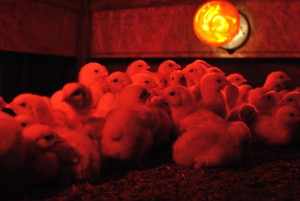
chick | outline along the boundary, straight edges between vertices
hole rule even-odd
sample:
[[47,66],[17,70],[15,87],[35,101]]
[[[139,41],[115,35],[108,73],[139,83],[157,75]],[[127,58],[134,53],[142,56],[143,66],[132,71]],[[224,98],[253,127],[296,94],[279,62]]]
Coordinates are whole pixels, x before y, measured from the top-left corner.
[[267,89],[263,88],[256,88],[254,89],[253,89],[249,92],[248,101],[251,104],[256,108],[258,113],[261,115],[272,115],[276,109],[279,101],[280,101],[281,97],[276,91],[268,91]]
[[205,124],[191,128],[184,133],[177,139],[173,145],[172,149],[173,159],[177,165],[194,166],[195,168],[208,167],[222,166],[229,165],[235,165],[240,163],[243,155],[243,143],[248,140],[250,133],[248,127],[244,123],[240,122],[236,122],[226,125],[217,123]]
[[70,104],[65,101],[64,102],[63,91],[62,89],[53,93],[50,98],[51,104],[54,110],[60,113],[62,113],[65,118],[65,124],[69,127],[71,128],[76,127],[77,124],[81,124],[82,122],[80,116],[77,111],[74,110]]
[[271,116],[264,115],[260,115],[252,125],[252,128],[257,136],[264,142],[268,144],[277,145],[285,145],[290,144],[292,139],[298,137],[293,135],[296,133],[295,127],[296,129],[300,123],[300,115],[298,109],[292,106],[281,106],[276,111],[275,115]]
[[139,162],[146,152],[152,147],[153,143],[153,135],[151,132],[149,123],[148,114],[152,114],[146,110],[144,110],[143,107],[135,106],[137,107],[118,107],[114,109],[107,115],[103,130],[103,133],[101,141],[102,143],[102,152],[105,157],[128,162]]
[[169,80],[167,76],[163,74],[156,72],[152,72],[151,75],[153,77],[154,81],[158,86],[158,90],[162,90],[168,86],[169,84]]
[[199,105],[195,100],[193,96],[188,89],[189,88],[179,85],[171,85],[165,89],[164,93],[164,97],[169,105],[171,110],[171,115],[176,135],[180,135],[189,129],[201,123],[205,124],[209,122],[217,122],[221,124],[224,123],[224,120],[213,112],[199,106]]
[[297,107],[300,111],[300,92],[296,91],[291,91],[287,93],[281,98],[281,99],[279,103],[279,105],[289,105]]
[[99,146],[99,140],[101,136],[104,122],[105,119],[95,115],[93,108],[93,99],[90,89],[84,85],[78,82],[74,82],[72,83],[68,83],[64,85],[63,89],[63,101],[70,105],[73,110],[74,110],[78,117],[78,121],[73,123],[75,123],[77,127],[76,129],[81,129],[81,125],[88,135],[93,141],[95,145]]
[[125,87],[132,83],[132,81],[128,74],[125,73],[120,71],[117,71],[113,72],[106,78],[104,87],[105,91],[105,92],[118,93],[122,91]]
[[108,72],[106,67],[98,63],[94,62],[89,62],[81,67],[79,72],[78,75],[78,81],[83,84],[90,88],[93,98],[93,105],[94,109],[96,107],[99,100],[103,94],[103,89],[104,81],[108,75]]
[[207,66],[207,64],[203,63],[202,60],[197,60],[189,64],[184,67],[183,71],[185,74],[187,81],[187,86],[190,87],[191,87],[195,85],[200,84],[201,79],[204,75],[208,73]]
[[206,70],[208,70],[208,73],[220,73],[224,75],[225,75],[225,72],[223,71],[218,67],[213,66],[211,67],[210,67]]
[[237,105],[241,105],[248,102],[248,98],[249,92],[252,88],[253,89],[251,85],[247,84],[241,84],[243,85],[239,86],[239,96],[238,100]]
[[57,134],[58,134],[61,139],[63,139],[66,144],[66,146],[73,150],[72,152],[76,153],[78,159],[72,165],[73,171],[75,175],[75,179],[78,181],[94,181],[99,175],[101,168],[101,157],[99,151],[99,147],[96,146],[88,134],[86,130],[85,130],[80,126],[75,127],[77,128],[72,129],[66,126],[61,126],[54,129]]
[[6,107],[12,109],[17,115],[21,114],[25,114],[33,116],[38,122],[44,124],[55,127],[55,126],[62,125],[66,123],[66,119],[65,115],[60,112],[53,109],[51,103],[50,99],[47,97],[29,93],[22,93],[24,94],[20,94],[13,99]]
[[264,85],[263,83],[263,88],[264,88],[270,91],[270,90],[274,90],[279,92],[281,90],[286,88],[285,84],[286,84],[287,81],[291,80],[291,79],[285,72],[281,71],[276,71],[269,73],[265,80]]
[[131,77],[136,74],[141,72],[145,73],[149,73],[149,69],[151,68],[144,60],[138,59],[140,60],[135,60],[128,65],[126,69],[126,73]]
[[147,89],[143,86],[138,84],[131,84],[126,87],[123,90],[120,94],[120,97],[119,106],[122,106],[133,107],[139,104],[145,104],[149,99],[149,98],[151,95]]
[[102,149],[104,156],[115,159],[128,162],[140,162],[143,156],[155,145],[161,145],[167,143],[170,139],[170,135],[172,127],[172,123],[169,115],[165,109],[149,103],[150,94],[143,85],[131,84],[122,91],[120,98],[120,105],[108,113],[103,130],[102,143]]
[[17,122],[21,125],[21,127],[25,128],[26,127],[31,126],[38,123],[38,122],[33,116],[25,114],[21,114],[19,115],[18,115],[14,117]]
[[5,187],[12,177],[13,177],[19,172],[21,168],[24,163],[25,157],[23,146],[22,129],[19,123],[11,116],[5,113],[0,112],[0,131],[1,129],[0,136],[0,183],[1,189]]
[[7,104],[1,96],[0,97],[0,110],[2,110]]
[[52,179],[58,172],[59,166],[58,155],[51,150],[56,144],[61,142],[61,137],[60,139],[53,129],[46,125],[39,124],[35,124],[31,126],[24,127],[22,135],[23,136],[26,159],[23,166],[21,171],[18,175],[19,181],[24,186],[28,186],[35,185],[46,182]]
[[217,73],[209,73],[211,74],[207,74],[202,78],[200,87],[201,97],[201,103],[203,107],[214,112],[220,116],[224,118],[226,117],[227,113],[227,108],[225,102],[224,97],[221,91],[225,86],[230,84],[230,83],[223,74]]
[[104,156],[110,158],[128,162],[139,162],[144,155],[153,145],[153,134],[151,131],[151,123],[153,118],[152,111],[145,105],[150,95],[144,87],[140,85],[132,84],[127,87],[121,92],[120,105],[108,113],[104,126],[101,142],[102,142],[102,151]]
[[162,62],[158,65],[157,72],[166,76],[167,77],[169,77],[171,72],[173,72],[175,70],[181,69],[181,66],[174,61],[172,60],[166,60]]
[[187,86],[187,80],[185,76],[185,73],[181,70],[175,70],[171,72],[169,78],[169,84],[172,85],[177,84],[185,86]]
[[237,106],[239,99],[239,87],[234,84],[229,84],[223,88],[225,89],[221,91],[224,97],[225,102],[227,107],[227,110],[230,110]]
[[238,73],[234,73],[230,74],[226,77],[228,81],[232,82],[230,83],[237,85],[235,86],[240,86],[246,82],[248,81],[246,80],[248,79],[244,78],[244,76]]
[[194,63],[198,63],[203,65],[207,68],[213,67],[211,66],[212,65],[207,62],[203,60],[198,59],[193,62]]
[[117,71],[110,74],[105,81],[104,90],[107,91],[101,98],[98,103],[97,106],[95,113],[96,116],[105,118],[108,112],[110,111],[118,105],[121,91],[127,86],[132,83],[132,81],[130,77],[126,73],[118,71]]
[[153,91],[157,90],[158,86],[155,82],[154,79],[151,75],[152,74],[146,73],[138,73],[136,74],[131,77],[133,85],[134,84],[138,84],[143,86],[151,93],[153,93]]
[[63,86],[62,92],[63,92],[62,96],[62,100],[69,104],[76,112],[81,117],[85,116],[89,114],[93,108],[93,97],[90,88],[83,84],[78,82],[71,82],[73,83],[68,83]]
[[193,96],[190,92],[187,87],[180,85],[171,85],[164,90],[164,95],[163,95],[167,103],[169,104],[171,112],[172,121],[174,126],[178,133],[180,129],[180,123],[181,119],[198,108],[198,106]]

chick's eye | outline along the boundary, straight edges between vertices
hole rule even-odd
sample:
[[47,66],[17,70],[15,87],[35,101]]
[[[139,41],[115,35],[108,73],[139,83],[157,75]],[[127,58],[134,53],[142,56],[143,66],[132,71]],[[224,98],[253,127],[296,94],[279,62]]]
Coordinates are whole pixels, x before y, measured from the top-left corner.
[[173,65],[171,63],[167,66],[172,67]]
[[97,73],[99,72],[98,69],[95,69],[94,72]]
[[21,103],[20,106],[22,107],[26,107],[26,103]]
[[236,78],[237,81],[241,80],[239,79],[241,78]]
[[271,99],[271,96],[269,95],[265,97],[268,99]]
[[191,72],[191,73],[195,71],[192,69],[191,68],[189,72]]
[[113,82],[116,82],[114,83],[118,82],[118,79],[114,79]]
[[217,79],[216,81],[217,83],[221,83],[221,79]]
[[293,98],[289,98],[288,101],[291,102],[293,101]]
[[142,66],[142,64],[140,64],[137,66],[141,68]]
[[170,96],[174,96],[175,94],[175,92],[173,91],[169,93]]
[[26,123],[22,123],[21,125],[22,127],[26,127],[28,125]]
[[145,80],[145,84],[149,84],[149,81],[147,80]]
[[46,135],[45,134],[44,139],[48,141],[48,140],[52,140],[54,137],[54,135]]
[[173,77],[171,78],[172,82],[175,78]]
[[281,79],[283,79],[283,76],[281,75],[278,77]]
[[292,112],[290,113],[289,114],[290,117],[294,117],[296,115]]
[[77,90],[72,94],[76,96],[80,94],[80,92],[81,91]]
[[149,97],[149,94],[147,90],[143,90],[140,96],[142,99],[145,98]]

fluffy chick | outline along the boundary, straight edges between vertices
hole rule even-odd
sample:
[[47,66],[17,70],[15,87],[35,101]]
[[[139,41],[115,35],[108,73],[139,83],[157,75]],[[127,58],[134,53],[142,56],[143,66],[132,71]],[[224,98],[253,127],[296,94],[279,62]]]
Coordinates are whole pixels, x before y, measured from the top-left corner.
[[252,88],[252,86],[248,84],[241,84],[243,85],[239,86],[239,97],[237,105],[241,105],[248,102],[248,98],[249,92]]
[[200,87],[201,97],[201,103],[203,107],[214,112],[220,116],[224,118],[226,117],[227,113],[227,106],[226,106],[224,97],[221,91],[226,85],[230,84],[230,83],[223,74],[217,73],[209,73],[211,74],[207,74],[202,78]]
[[24,94],[20,94],[13,99],[6,107],[12,109],[17,115],[22,114],[30,115],[32,116],[40,123],[55,127],[56,126],[62,125],[66,123],[66,119],[65,115],[60,112],[53,109],[50,99],[47,97],[29,93],[22,93]]
[[131,77],[133,85],[134,84],[138,84],[143,86],[151,93],[153,93],[153,91],[157,90],[158,86],[155,82],[154,78],[152,77],[150,73],[138,73],[136,74]]
[[286,86],[285,85],[288,80],[292,80],[291,79],[285,72],[281,71],[276,71],[269,73],[265,80],[264,85],[263,83],[263,88],[264,88],[270,91],[270,90],[274,90],[279,92],[281,90],[286,88]]
[[300,115],[298,109],[292,106],[281,106],[276,111],[275,115],[271,116],[263,115],[259,115],[256,120],[252,124],[252,128],[255,133],[257,137],[267,144],[280,145],[285,145],[291,143],[292,138],[297,138],[297,136],[293,136],[295,133],[295,128],[299,127],[300,121]]
[[203,60],[197,60],[187,65],[183,68],[183,73],[184,71],[187,81],[187,86],[190,87],[194,86],[195,85],[200,84],[201,79],[204,75],[208,73],[207,69],[207,65],[205,63],[201,62]]
[[239,87],[234,84],[229,84],[224,87],[224,90],[220,91],[223,93],[224,98],[227,108],[227,110],[230,110],[237,106],[239,99]]
[[209,122],[213,122],[224,123],[224,120],[213,112],[203,108],[199,107],[199,104],[195,100],[193,96],[188,89],[189,88],[179,85],[172,85],[167,87],[164,92],[164,96],[171,109],[171,115],[174,127],[176,133],[174,134],[180,135],[189,129],[201,123],[205,124]]
[[94,62],[89,62],[81,67],[79,72],[78,75],[78,81],[83,84],[90,88],[93,98],[93,107],[96,107],[99,100],[103,94],[103,89],[104,81],[108,75],[108,72],[106,67],[98,63]]
[[225,75],[225,72],[223,71],[218,67],[213,66],[211,67],[210,67],[206,70],[208,70],[208,73],[220,73],[224,75]]
[[1,129],[0,136],[0,183],[1,189],[5,187],[12,177],[14,177],[16,173],[20,171],[20,169],[24,163],[25,158],[23,146],[22,129],[19,123],[11,116],[5,113],[0,112],[0,131]]
[[140,60],[135,60],[128,65],[126,69],[126,72],[130,77],[136,74],[142,72],[146,73],[150,72],[148,71],[151,67],[148,64],[148,63],[143,60],[139,59]]
[[104,118],[95,115],[93,108],[93,98],[90,89],[84,85],[78,82],[71,83],[67,83],[63,88],[63,101],[69,104],[78,116],[79,122],[74,122],[78,128],[75,129],[79,129],[83,128],[87,133],[94,143],[94,144],[99,146],[99,140],[101,136],[104,122]]
[[248,127],[244,123],[240,122],[233,122],[235,123],[226,125],[214,123],[215,124],[203,124],[200,126],[195,127],[188,130],[180,136],[174,144],[172,148],[173,152],[173,159],[176,164],[186,166],[194,166],[195,168],[208,167],[222,166],[227,165],[234,165],[240,162],[242,158],[243,154],[243,142],[248,140],[250,133]]
[[119,93],[127,86],[132,83],[132,81],[128,74],[127,74],[124,72],[118,71],[114,71],[116,72],[113,72],[106,78],[104,88],[105,92],[118,93]]
[[185,86],[187,86],[187,80],[185,74],[182,70],[175,70],[171,72],[169,78],[169,84],[172,85],[177,84]]
[[244,78],[244,76],[238,73],[234,73],[230,74],[226,77],[228,81],[232,82],[230,83],[237,85],[235,86],[240,86],[246,82],[248,81],[246,80],[248,79]]
[[254,88],[256,89],[252,89],[249,93],[248,99],[248,103],[252,104],[256,108],[258,113],[261,115],[272,115],[276,109],[279,101],[280,101],[281,97],[278,92],[274,91],[275,90],[269,91],[264,88]]
[[35,124],[31,126],[24,127],[22,135],[23,136],[26,159],[22,168],[22,170],[18,176],[21,184],[22,182],[24,186],[28,186],[35,185],[46,182],[53,178],[58,172],[59,166],[59,162],[56,154],[51,150],[56,144],[61,142],[61,140],[58,136],[53,129],[46,125],[39,124]]
[[63,94],[62,96],[62,100],[69,104],[81,117],[89,114],[93,108],[93,98],[91,90],[85,85],[81,83],[77,82],[71,82],[73,83],[68,83],[64,85],[62,90]]
[[279,103],[279,105],[289,105],[297,107],[300,111],[300,92],[296,91],[291,91],[287,93],[281,98],[281,99]]
[[120,71],[116,71],[116,72],[111,73],[107,78],[105,82],[104,89],[106,92],[101,98],[98,103],[97,106],[95,113],[96,116],[105,118],[108,112],[112,110],[114,108],[119,104],[120,94],[123,89],[127,86],[132,83],[132,81],[130,77],[125,73]]
[[162,74],[166,76],[167,77],[169,77],[170,73],[181,68],[181,66],[174,61],[172,60],[166,60],[162,62],[158,65],[157,72]]
[[75,177],[77,181],[94,181],[99,175],[101,167],[101,157],[99,151],[99,147],[96,146],[88,134],[86,130],[80,126],[72,129],[66,126],[61,126],[56,128],[55,129],[56,133],[65,141],[66,145],[72,149],[74,153],[78,154],[78,160],[73,165],[73,170]]
[[21,127],[25,128],[26,127],[31,126],[38,123],[38,122],[33,116],[25,114],[21,114],[19,115],[18,115],[14,117],[16,120],[21,126]]
[[153,77],[154,81],[158,86],[158,90],[162,90],[168,86],[169,84],[169,80],[167,76],[157,72],[152,72],[151,75]]
[[102,143],[102,152],[105,157],[128,162],[139,162],[146,152],[152,147],[153,143],[153,134],[151,133],[148,116],[150,114],[148,110],[144,110],[144,107],[134,106],[136,107],[118,107],[114,109],[107,115],[103,130],[103,133],[101,141]]

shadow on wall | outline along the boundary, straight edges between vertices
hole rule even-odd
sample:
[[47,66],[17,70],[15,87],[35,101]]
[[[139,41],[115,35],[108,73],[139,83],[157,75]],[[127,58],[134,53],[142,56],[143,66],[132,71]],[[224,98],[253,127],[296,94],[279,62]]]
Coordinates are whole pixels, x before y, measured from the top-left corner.
[[61,88],[66,82],[76,81],[77,72],[76,65],[76,59],[69,57],[53,56],[33,54],[24,53],[8,52],[0,52],[0,96],[4,97],[5,101],[9,101],[17,95],[21,93],[34,93],[49,96],[55,91]]

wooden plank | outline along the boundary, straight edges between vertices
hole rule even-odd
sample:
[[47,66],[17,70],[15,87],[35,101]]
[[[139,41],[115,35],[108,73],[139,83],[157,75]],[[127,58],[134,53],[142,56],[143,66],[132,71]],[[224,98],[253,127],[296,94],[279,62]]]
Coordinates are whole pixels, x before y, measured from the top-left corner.
[[96,0],[91,0],[90,5],[90,10],[94,12],[96,11],[111,10],[115,10],[132,8],[149,7],[157,7],[175,5],[179,5],[196,4],[200,5],[202,3],[206,1],[204,0],[184,0],[186,1],[178,0],[142,0],[144,1],[138,0],[116,0],[112,1]]
[[77,26],[77,37],[76,41],[77,57],[77,68],[78,70],[86,63],[90,60],[91,38],[91,14],[89,11],[89,2],[86,0],[81,0],[81,9],[78,13]]
[[[32,0],[34,1],[42,3],[44,3],[50,6],[57,7],[65,9],[75,10],[76,11],[81,10],[81,1],[77,0]],[[86,0],[84,1],[89,1],[87,0]]]
[[53,55],[72,56],[76,56],[76,45],[77,13],[71,10],[67,10],[59,7],[55,7],[35,1],[29,0],[0,0],[0,50],[22,52],[36,53]]
[[300,57],[300,27],[297,25],[300,18],[300,1],[273,1],[241,1],[236,4],[237,8],[247,16],[251,25],[251,36],[245,45],[232,54],[220,48],[207,46],[201,43],[196,37],[192,28],[192,20],[195,12],[199,5],[188,5],[155,7],[129,9],[105,11],[94,12],[93,15],[92,57],[105,57],[109,58],[118,57],[220,57],[228,58],[237,57]]

